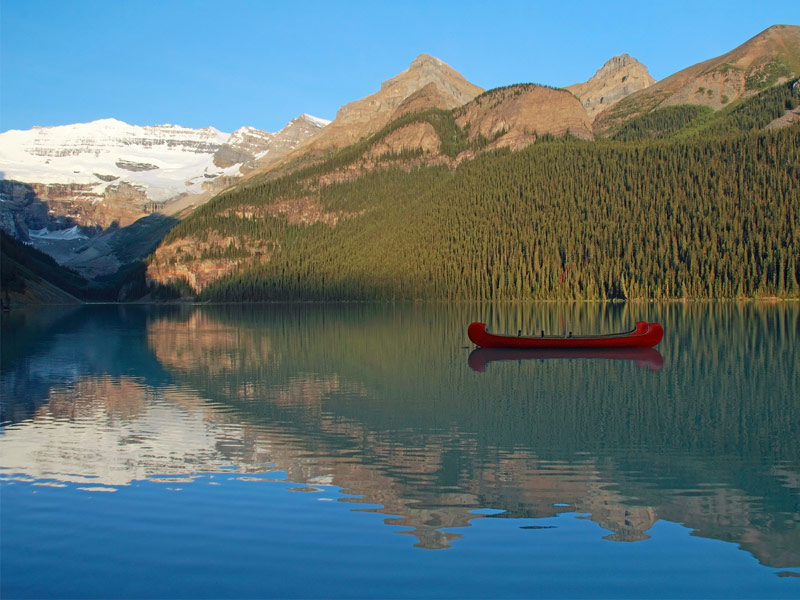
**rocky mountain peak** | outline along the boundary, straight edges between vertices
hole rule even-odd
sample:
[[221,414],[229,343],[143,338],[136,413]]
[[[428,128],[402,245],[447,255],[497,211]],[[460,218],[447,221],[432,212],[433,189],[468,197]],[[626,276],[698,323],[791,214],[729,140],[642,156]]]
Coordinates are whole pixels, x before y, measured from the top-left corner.
[[280,142],[285,147],[287,151],[297,146],[300,142],[313,136],[330,123],[330,121],[315,117],[304,113],[289,122],[284,128],[274,135],[276,141]]
[[[383,83],[378,92],[342,106],[337,113],[336,119],[306,143],[297,148],[304,151],[325,149],[333,147],[344,147],[376,132],[398,115],[397,110],[404,112],[408,109],[419,110],[432,107],[450,109],[463,105],[483,91],[480,87],[473,85],[454,69],[441,60],[427,54],[419,54],[406,70]],[[405,102],[413,96],[413,104]]]
[[381,87],[381,92],[386,92],[387,99],[396,106],[412,94],[433,83],[447,94],[453,97],[453,106],[448,108],[459,106],[469,101],[483,90],[467,81],[463,76],[441,60],[427,54],[420,54],[410,65],[407,70],[384,82]]
[[422,53],[412,62],[409,68],[412,70],[417,69],[428,67],[440,67],[447,66],[443,61],[428,54]]
[[330,122],[304,113],[289,122],[285,127],[276,133],[271,133],[250,127],[244,127],[234,132],[229,140],[215,155],[214,164],[222,168],[229,168],[236,164],[240,164],[243,172],[247,172],[259,165],[275,162],[302,142],[314,135]]
[[574,84],[566,88],[579,98],[590,118],[631,94],[655,83],[655,79],[651,77],[646,66],[628,54],[622,54],[610,58],[586,83]]
[[631,68],[638,68],[647,71],[646,67],[640,62],[626,53],[624,53],[613,57],[606,62],[596,73],[592,79],[597,79],[612,76],[618,72]]
[[328,120],[313,116],[303,112],[301,115],[291,120],[286,127],[303,126],[310,126],[318,128],[322,128],[331,122]]

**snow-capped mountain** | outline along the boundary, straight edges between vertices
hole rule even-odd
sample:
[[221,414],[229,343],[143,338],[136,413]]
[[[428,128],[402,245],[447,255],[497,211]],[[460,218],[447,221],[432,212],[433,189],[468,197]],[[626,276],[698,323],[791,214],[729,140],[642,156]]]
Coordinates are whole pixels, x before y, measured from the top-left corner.
[[238,177],[242,166],[253,160],[269,154],[282,155],[326,125],[328,121],[307,115],[301,115],[276,134],[245,126],[231,134],[212,128],[192,129],[175,125],[135,126],[113,119],[105,119],[88,123],[54,127],[36,127],[27,131],[12,130],[0,134],[0,178],[31,184],[67,184],[80,191],[84,199],[102,200],[115,190],[129,186],[141,192],[140,201],[165,202],[185,193],[198,194],[207,190],[210,183],[221,176]]

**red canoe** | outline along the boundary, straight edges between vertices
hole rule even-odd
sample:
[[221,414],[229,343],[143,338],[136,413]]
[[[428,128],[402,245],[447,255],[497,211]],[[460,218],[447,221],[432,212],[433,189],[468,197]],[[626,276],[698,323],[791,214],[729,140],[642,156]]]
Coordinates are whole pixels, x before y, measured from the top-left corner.
[[636,328],[632,331],[605,335],[559,336],[542,336],[536,337],[501,335],[487,333],[485,324],[477,322],[469,324],[468,335],[471,341],[480,347],[489,348],[648,348],[657,345],[663,337],[663,329],[660,324],[641,321],[636,323]]

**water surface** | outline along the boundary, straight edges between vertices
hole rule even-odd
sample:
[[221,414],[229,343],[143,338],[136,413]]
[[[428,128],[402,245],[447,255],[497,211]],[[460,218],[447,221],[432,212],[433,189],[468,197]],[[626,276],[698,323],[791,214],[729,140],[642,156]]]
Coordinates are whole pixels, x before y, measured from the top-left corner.
[[[547,305],[516,307],[340,304],[176,307],[99,306],[4,314],[0,380],[0,553],[1,597],[799,597],[800,593],[800,309],[796,304]],[[667,332],[656,350],[628,353],[510,353],[475,350],[465,335],[471,320],[485,320],[492,330],[581,334],[627,330],[637,320],[659,320]]]

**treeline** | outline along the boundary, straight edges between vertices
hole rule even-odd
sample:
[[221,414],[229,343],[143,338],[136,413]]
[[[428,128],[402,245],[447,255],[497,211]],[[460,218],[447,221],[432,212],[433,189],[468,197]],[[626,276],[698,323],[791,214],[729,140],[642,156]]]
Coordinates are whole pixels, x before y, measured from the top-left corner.
[[[775,114],[798,105],[790,86],[780,86],[746,102],[709,116],[703,109],[664,109],[640,121],[640,130],[649,131],[650,139],[583,141],[568,137],[541,141],[519,152],[501,151],[480,155],[452,172],[445,167],[423,166],[409,172],[398,167],[374,170],[351,181],[323,185],[320,177],[356,159],[352,147],[331,160],[279,179],[255,181],[230,191],[201,208],[167,236],[166,241],[187,236],[207,240],[210,233],[237,240],[237,249],[269,244],[274,250],[268,263],[240,257],[238,271],[213,283],[199,295],[206,300],[241,302],[265,300],[407,300],[424,299],[481,301],[793,297],[800,296],[800,126],[774,131],[760,130]],[[267,210],[274,202],[310,198],[324,212],[339,215],[337,224],[294,225]],[[404,117],[430,119],[459,142],[455,126],[445,111],[430,111]],[[663,131],[666,139],[652,139],[654,131]]]

